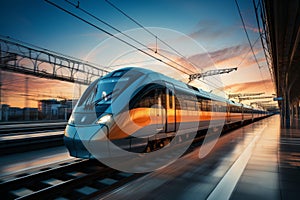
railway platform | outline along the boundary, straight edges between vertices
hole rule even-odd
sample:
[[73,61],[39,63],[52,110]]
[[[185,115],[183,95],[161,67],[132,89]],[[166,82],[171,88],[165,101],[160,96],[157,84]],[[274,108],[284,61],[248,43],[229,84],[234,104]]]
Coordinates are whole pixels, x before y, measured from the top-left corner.
[[105,199],[132,199],[133,193],[135,198],[142,199],[251,199],[298,199],[300,180],[300,129],[296,127],[289,129],[282,129],[280,126],[280,115],[275,115],[240,128],[221,137],[209,155],[201,159],[198,156],[200,147],[194,151],[182,157],[170,165],[164,168],[148,174],[113,191],[107,194],[98,196]]
[[279,116],[277,115],[269,119],[266,124],[267,128],[263,131],[260,139],[257,143],[242,175],[239,180],[231,197],[231,199],[297,199],[299,198],[300,172],[300,130],[298,126],[294,126],[290,129],[280,128]]

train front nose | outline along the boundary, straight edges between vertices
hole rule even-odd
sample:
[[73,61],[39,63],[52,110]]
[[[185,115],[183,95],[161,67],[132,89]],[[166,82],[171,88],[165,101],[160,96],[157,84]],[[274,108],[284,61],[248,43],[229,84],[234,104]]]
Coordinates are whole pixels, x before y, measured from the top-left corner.
[[87,159],[99,157],[99,155],[105,155],[108,153],[107,142],[108,142],[106,136],[108,131],[106,127],[102,125],[81,126],[77,126],[67,125],[66,130],[65,128],[64,142],[71,156],[81,158],[87,158]]

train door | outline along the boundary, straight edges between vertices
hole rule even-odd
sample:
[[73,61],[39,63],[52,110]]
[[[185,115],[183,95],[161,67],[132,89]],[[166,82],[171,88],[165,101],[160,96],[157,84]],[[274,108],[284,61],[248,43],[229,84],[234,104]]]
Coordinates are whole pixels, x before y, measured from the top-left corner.
[[176,130],[176,118],[175,101],[174,88],[173,84],[169,83],[166,83],[166,119],[166,132],[175,132]]
[[241,108],[242,122],[243,122],[245,118],[244,107],[242,104]]
[[227,120],[227,122],[228,124],[231,120],[231,116],[230,115],[231,109],[229,108],[231,108],[230,104],[227,104],[227,118],[226,116]]
[[158,132],[163,131],[165,127],[166,117],[165,110],[163,102],[165,101],[165,97],[163,89],[156,89],[155,92],[156,105],[154,110],[155,114],[155,118],[156,128]]

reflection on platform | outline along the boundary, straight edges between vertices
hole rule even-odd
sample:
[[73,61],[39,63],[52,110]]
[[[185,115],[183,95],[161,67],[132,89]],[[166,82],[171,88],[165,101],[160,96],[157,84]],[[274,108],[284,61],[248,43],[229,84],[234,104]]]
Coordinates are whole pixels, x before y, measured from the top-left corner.
[[10,155],[1,156],[0,159],[1,166],[0,167],[0,177],[5,176],[9,174],[27,170],[33,168],[37,168],[37,167],[50,165],[52,163],[59,162],[71,158],[68,153],[66,148],[63,146],[59,146],[61,147],[56,147],[45,149],[33,151],[26,152],[22,153],[18,153]]
[[291,122],[291,129],[300,129],[300,118],[296,118],[296,117],[292,119]]
[[219,199],[217,197],[224,199],[293,199],[297,197],[297,189],[300,184],[300,143],[299,139],[300,134],[299,129],[284,130],[280,128],[280,116],[276,115],[246,126],[230,133],[221,138],[211,153],[206,157],[202,159],[198,158],[199,146],[192,152],[182,157],[172,164],[162,169],[149,174],[140,179],[127,184],[120,189],[114,191],[101,197],[105,199],[132,199],[133,195],[135,199]]
[[280,172],[279,180],[281,191],[282,199],[299,199],[300,172],[300,126],[299,119],[292,119],[292,125],[290,129],[281,129],[279,152],[280,165],[279,166],[279,174]]

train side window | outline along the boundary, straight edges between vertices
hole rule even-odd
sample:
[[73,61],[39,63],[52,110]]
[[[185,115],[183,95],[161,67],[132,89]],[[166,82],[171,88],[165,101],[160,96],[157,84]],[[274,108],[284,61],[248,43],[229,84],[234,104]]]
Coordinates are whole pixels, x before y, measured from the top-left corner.
[[211,109],[212,111],[217,112],[218,110],[218,102],[217,101],[213,101],[212,99],[211,104],[212,102]]
[[198,109],[201,110],[202,110],[202,100],[198,98]]
[[222,112],[226,112],[227,110],[226,104],[223,102],[221,106],[222,108]]
[[176,110],[180,110],[181,109],[180,104],[178,99],[178,95],[175,95],[175,108]]
[[207,108],[206,106],[207,111],[212,111],[213,107],[212,109],[213,106],[212,105],[212,100],[207,100]]
[[173,107],[173,93],[170,89],[169,92],[169,106],[171,110]]
[[117,71],[113,73],[111,77],[119,77],[123,75],[126,71]]
[[166,100],[164,90],[161,88],[156,88],[149,91],[137,98],[139,98],[134,105],[133,108],[140,108],[142,107],[147,108],[151,108],[153,105],[158,104],[162,105],[163,107],[166,103]]
[[160,97],[161,95],[161,104],[164,108],[166,104],[166,89],[164,88],[158,88],[157,87],[156,92]]
[[188,103],[188,108],[186,109],[191,110],[195,110],[195,102],[189,100],[187,101]]
[[151,107],[154,103],[155,105],[155,90],[150,90],[152,91],[149,91],[141,97],[139,101],[138,100],[134,106],[134,108],[138,108],[142,107],[146,108]]
[[206,100],[203,100],[202,103],[202,109],[200,110],[206,111],[207,104]]

